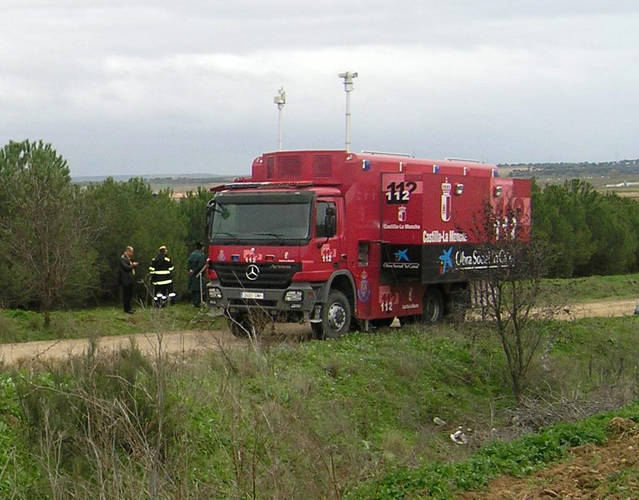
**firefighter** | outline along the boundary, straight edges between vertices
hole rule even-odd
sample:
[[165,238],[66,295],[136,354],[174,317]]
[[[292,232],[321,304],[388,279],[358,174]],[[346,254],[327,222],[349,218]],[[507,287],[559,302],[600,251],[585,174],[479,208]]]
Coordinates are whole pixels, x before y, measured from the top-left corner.
[[204,271],[207,259],[204,253],[204,246],[200,242],[196,243],[194,251],[188,256],[188,271],[189,275],[188,282],[188,288],[192,296],[192,302],[194,306],[199,308],[201,303],[202,283],[205,278]]
[[174,267],[172,262],[168,254],[166,246],[162,245],[159,249],[158,253],[149,266],[149,272],[151,276],[151,282],[154,288],[153,293],[154,306],[162,307],[168,303],[173,303],[175,299],[176,295],[173,291],[173,285],[172,274]]

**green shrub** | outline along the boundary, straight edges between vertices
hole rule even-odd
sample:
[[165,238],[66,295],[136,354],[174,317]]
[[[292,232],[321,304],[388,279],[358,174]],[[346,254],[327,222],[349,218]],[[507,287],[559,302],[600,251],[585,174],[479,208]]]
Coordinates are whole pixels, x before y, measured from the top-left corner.
[[[162,491],[162,483],[167,481],[162,471],[174,452],[172,447],[176,445],[178,424],[173,408],[178,401],[168,388],[165,361],[160,358],[153,364],[141,355],[135,344],[109,357],[97,352],[94,344],[86,356],[73,359],[65,366],[53,369],[48,373],[23,378],[16,386],[24,419],[29,431],[30,440],[35,450],[41,450],[43,474],[50,478],[49,489],[53,496],[66,496],[79,489],[109,491],[112,498],[126,496],[128,486],[122,474],[137,471],[134,475],[157,488],[156,493]],[[153,487],[147,491],[152,497]]]
[[467,460],[457,463],[436,463],[414,468],[399,467],[385,475],[382,479],[365,483],[349,492],[348,498],[385,499],[399,499],[425,496],[440,498],[450,498],[456,491],[482,488],[497,475],[504,474],[520,477],[527,475],[545,465],[560,459],[566,455],[568,448],[588,443],[603,444],[607,438],[607,424],[611,417],[617,415],[639,421],[639,401],[613,412],[605,412],[575,423],[564,423],[553,426],[538,434],[525,436],[512,442],[494,442],[482,448]]

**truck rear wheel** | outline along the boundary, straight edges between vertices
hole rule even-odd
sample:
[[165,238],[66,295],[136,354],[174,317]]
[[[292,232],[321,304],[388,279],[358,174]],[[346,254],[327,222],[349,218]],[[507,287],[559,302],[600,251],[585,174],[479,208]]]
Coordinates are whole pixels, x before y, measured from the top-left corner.
[[424,297],[424,300],[422,316],[422,323],[431,324],[438,323],[443,318],[444,312],[444,304],[442,292],[439,288],[429,287]]
[[334,290],[329,293],[327,303],[322,307],[321,320],[321,336],[324,338],[336,338],[347,332],[348,332],[352,319],[350,303],[344,294],[338,290]]

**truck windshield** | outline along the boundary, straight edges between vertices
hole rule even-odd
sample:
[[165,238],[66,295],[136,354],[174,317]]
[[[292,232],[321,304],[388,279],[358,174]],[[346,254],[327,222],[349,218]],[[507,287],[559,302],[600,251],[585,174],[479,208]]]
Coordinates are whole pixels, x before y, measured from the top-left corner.
[[288,193],[284,194],[262,193],[254,194],[232,194],[218,195],[215,200],[210,236],[213,242],[234,244],[253,243],[259,242],[263,244],[290,244],[307,240],[310,235],[310,218],[312,197],[310,193]]

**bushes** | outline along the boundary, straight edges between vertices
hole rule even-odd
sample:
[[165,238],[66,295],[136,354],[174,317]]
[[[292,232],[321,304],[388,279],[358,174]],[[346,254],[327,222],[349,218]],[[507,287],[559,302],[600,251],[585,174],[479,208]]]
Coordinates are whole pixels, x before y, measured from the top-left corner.
[[547,242],[556,260],[551,271],[553,277],[588,276],[594,274],[617,274],[633,271],[639,268],[639,239],[635,229],[639,223],[639,203],[633,200],[621,198],[615,194],[599,194],[588,182],[574,179],[561,185],[546,185],[543,190],[536,187],[533,190],[533,232],[540,239]]
[[[81,188],[71,182],[70,169],[65,159],[49,143],[25,141],[11,142],[0,150],[0,251],[5,258],[0,263],[0,279],[5,285],[2,306],[41,309],[48,325],[52,309],[70,305],[86,305],[88,298],[98,302],[117,300],[119,258],[126,244],[136,247],[136,259],[141,263],[137,278],[144,279],[149,265],[161,244],[167,245],[175,265],[174,284],[180,296],[186,292],[186,259],[195,241],[205,241],[206,204],[212,195],[203,187],[189,194],[181,201],[174,200],[170,188],[154,193],[149,185],[140,178],[119,183],[110,178],[101,183]],[[144,293],[143,287],[138,287],[138,292]]]
[[[90,223],[97,231],[97,236],[93,242],[93,247],[100,256],[100,260],[94,271],[99,275],[100,288],[95,293],[96,298],[104,300],[118,297],[118,279],[119,259],[126,245],[132,245],[135,249],[135,258],[140,264],[136,272],[136,280],[144,279],[151,261],[156,255],[160,245],[166,245],[175,266],[174,281],[177,291],[181,293],[186,290],[186,260],[190,244],[185,241],[188,221],[180,211],[179,202],[172,200],[170,189],[153,193],[150,186],[141,179],[132,179],[127,182],[119,183],[110,178],[102,183],[88,186],[84,199],[90,218]],[[143,287],[138,287],[138,293],[144,293]]]
[[55,498],[82,496],[90,497],[97,491],[109,498],[132,498],[142,494],[149,497],[168,496],[175,490],[175,478],[166,471],[174,471],[173,465],[168,466],[179,454],[173,449],[178,441],[176,401],[168,389],[165,361],[159,355],[153,364],[143,358],[135,346],[122,350],[110,359],[98,359],[95,344],[84,357],[71,360],[67,366],[20,381],[17,385],[17,392],[33,450],[38,450],[39,465],[43,476],[47,478],[50,495]]
[[24,429],[14,377],[2,372],[0,376],[0,498],[42,498],[46,496],[39,493],[38,483],[41,478],[37,465],[33,457],[24,445],[22,433]]
[[71,183],[70,171],[66,161],[48,143],[23,141],[11,143],[0,150],[0,253],[3,257],[3,264],[0,268],[0,280],[3,284],[4,296],[10,305],[21,306],[31,305],[40,309],[44,314],[46,326],[50,321],[50,311],[66,302],[77,300],[86,296],[87,290],[93,286],[97,277],[92,271],[97,256],[89,244],[96,231],[89,224],[81,202],[83,195],[79,187]]

